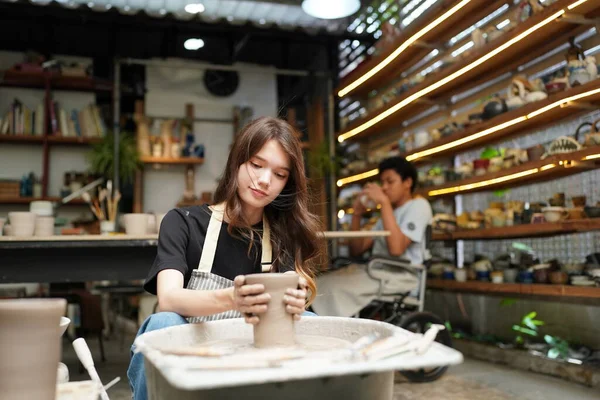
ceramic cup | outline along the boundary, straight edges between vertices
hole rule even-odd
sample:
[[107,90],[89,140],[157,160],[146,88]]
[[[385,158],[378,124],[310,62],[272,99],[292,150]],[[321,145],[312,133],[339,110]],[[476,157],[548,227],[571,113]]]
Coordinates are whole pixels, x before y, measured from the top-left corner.
[[518,270],[516,269],[505,269],[503,272],[504,280],[505,282],[510,283],[515,283],[517,278],[518,272]]
[[54,236],[54,228],[55,218],[50,216],[41,216],[37,215],[35,222],[34,236]]
[[454,274],[456,281],[461,282],[466,282],[467,280],[467,270],[463,268],[459,268],[461,269],[456,269],[454,272]]
[[260,315],[260,322],[254,326],[254,346],[260,348],[268,347],[291,346],[295,345],[295,339],[294,320],[292,315],[286,311],[283,299],[286,289],[297,289],[299,281],[299,275],[290,273],[263,273],[246,275],[246,284],[263,284],[265,288],[265,292],[271,296],[266,313]]
[[147,214],[139,213],[124,214],[123,221],[125,226],[125,230],[127,235],[146,235],[148,231],[148,223],[149,219]]
[[100,231],[102,235],[107,235],[115,231],[116,226],[115,221],[111,221],[103,220],[105,221],[100,221]]
[[12,228],[12,235],[20,237],[30,237],[34,235],[35,227],[36,214],[29,212],[9,212],[8,217],[9,215],[10,224]]
[[0,300],[0,355],[0,386],[3,399],[21,399],[54,400],[56,392],[57,372],[61,353],[60,320],[66,310],[66,299],[16,299],[14,300]]
[[544,216],[544,217],[547,222],[557,222],[562,220],[568,218],[568,212],[562,207],[546,207],[542,209]]

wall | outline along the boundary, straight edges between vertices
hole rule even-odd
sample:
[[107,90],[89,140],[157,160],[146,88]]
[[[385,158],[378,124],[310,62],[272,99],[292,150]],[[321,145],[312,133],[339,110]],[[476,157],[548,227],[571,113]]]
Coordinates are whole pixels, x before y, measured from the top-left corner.
[[[235,104],[254,107],[254,116],[277,116],[277,81],[275,72],[269,68],[261,68],[259,72],[253,71],[240,71],[240,84],[237,90],[231,97],[219,98],[212,95],[206,90],[203,81],[204,70],[196,69],[187,69],[151,66],[147,67],[146,74],[148,92],[146,96],[146,115],[180,118],[185,117],[185,104],[190,103],[195,104],[195,118],[205,118],[232,119],[232,112]],[[203,143],[206,149],[205,163],[196,167],[196,183],[195,188],[197,196],[203,191],[215,191],[218,177],[223,173],[233,136],[233,124],[219,123],[196,122],[193,127],[197,143]],[[143,208],[145,212],[165,212],[174,207],[181,198],[185,187],[185,167],[181,166],[164,167],[157,171],[151,166],[146,166],[144,174],[144,204]],[[172,63],[183,64],[180,60],[171,60]],[[160,134],[157,128],[154,134]]]
[[[41,144],[14,144],[0,143],[0,179],[19,179],[26,173],[33,172],[36,176],[41,177],[43,152]],[[62,185],[64,172],[69,170],[82,171],[87,170],[86,155],[90,148],[78,146],[71,147],[59,146],[51,146],[49,166],[50,170],[48,192],[48,196],[58,196]],[[14,99],[17,98],[30,108],[34,108],[43,101],[44,91],[40,89],[8,88],[0,87],[0,114],[4,117]],[[61,103],[66,110],[81,109],[86,105],[95,102],[95,94],[89,93],[62,91],[53,91],[53,98]],[[0,71],[11,68],[14,64],[22,61],[23,53],[0,51]],[[71,219],[83,215],[92,215],[85,206],[77,205],[62,206],[59,212],[59,216]],[[28,211],[28,205],[0,205],[0,217],[6,217],[9,211]],[[70,62],[90,63],[92,59],[57,55],[56,58]]]

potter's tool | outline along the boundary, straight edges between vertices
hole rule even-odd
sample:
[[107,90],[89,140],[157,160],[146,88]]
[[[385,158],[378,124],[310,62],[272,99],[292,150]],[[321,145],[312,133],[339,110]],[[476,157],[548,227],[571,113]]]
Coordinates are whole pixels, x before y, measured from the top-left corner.
[[90,350],[84,338],[79,338],[73,341],[73,346],[78,357],[80,361],[86,369],[92,380],[98,384],[100,388],[100,395],[102,400],[109,400],[108,395],[95,368],[93,358],[91,354]]
[[104,385],[104,390],[107,391],[113,386],[119,382],[121,378],[120,377],[116,377],[116,378],[109,382],[108,384]]

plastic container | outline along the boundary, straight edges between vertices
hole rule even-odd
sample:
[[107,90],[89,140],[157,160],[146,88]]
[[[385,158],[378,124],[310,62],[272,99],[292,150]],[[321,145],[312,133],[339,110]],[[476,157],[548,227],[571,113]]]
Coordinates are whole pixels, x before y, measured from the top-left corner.
[[[405,353],[383,360],[333,363],[315,362],[293,367],[204,370],[193,367],[193,357],[166,355],[158,350],[175,343],[179,346],[195,346],[212,340],[245,339],[251,341],[253,330],[243,319],[231,319],[178,326],[146,333],[135,340],[135,347],[144,354],[149,399],[209,400],[216,399],[284,399],[289,400],[350,399],[389,400],[393,399],[394,370],[409,370],[459,364],[463,361],[462,353],[435,342],[424,354]],[[366,319],[330,317],[311,317],[302,319],[295,326],[296,334],[325,336],[342,339],[353,342],[363,336],[377,332],[384,336],[397,335],[413,338],[415,334],[390,324]]]

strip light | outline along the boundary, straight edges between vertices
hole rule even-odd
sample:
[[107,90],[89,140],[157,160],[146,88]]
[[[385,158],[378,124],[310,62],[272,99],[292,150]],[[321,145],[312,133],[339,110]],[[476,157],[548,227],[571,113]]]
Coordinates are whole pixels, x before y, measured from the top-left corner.
[[538,23],[502,45],[496,48],[472,63],[464,67],[441,80],[417,92],[390,108],[355,128],[339,136],[338,140],[340,143],[349,138],[354,136],[375,125],[406,106],[411,103],[446,84],[465,73],[473,69],[502,52],[509,47],[523,39],[544,26],[555,20],[566,12],[561,10],[551,16]]
[[372,170],[364,172],[363,173],[352,176],[345,178],[339,179],[336,183],[338,187],[340,187],[346,184],[358,181],[374,176],[378,174],[378,168]]
[[574,3],[569,6],[568,7],[569,10],[571,10],[586,2],[588,0],[580,0]]
[[354,90],[382,70],[388,65],[410,46],[423,36],[443,22],[463,7],[472,0],[463,0],[431,23],[422,29],[403,43],[392,53],[377,65],[359,78],[347,86],[341,89],[337,94],[340,98],[345,96]]
[[592,154],[594,155],[589,155],[581,159],[583,160],[586,161],[584,160],[589,160],[596,159],[600,158],[600,154]]
[[470,184],[463,185],[447,188],[435,190],[428,192],[428,196],[432,197],[445,194],[452,193],[461,192],[474,189],[501,183],[512,180],[527,176],[546,170],[550,169],[555,167],[555,164],[549,164],[539,168],[535,168],[504,176],[497,178],[482,181]]

